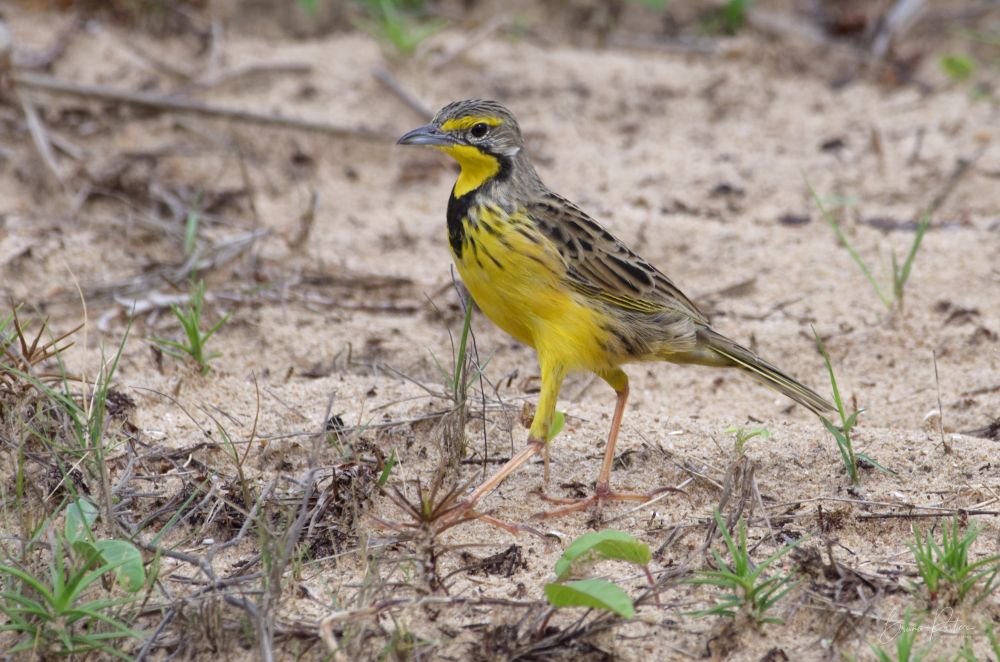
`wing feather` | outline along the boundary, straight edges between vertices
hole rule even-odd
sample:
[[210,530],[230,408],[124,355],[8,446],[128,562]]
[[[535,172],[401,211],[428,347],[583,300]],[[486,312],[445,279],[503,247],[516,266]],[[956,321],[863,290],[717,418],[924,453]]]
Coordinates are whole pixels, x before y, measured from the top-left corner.
[[707,325],[710,321],[685,294],[665,275],[639,256],[588,215],[566,199],[547,190],[539,199],[529,204],[525,211],[552,242],[566,263],[568,283],[577,291],[616,306],[636,312],[653,313],[669,310],[679,312],[696,322]]

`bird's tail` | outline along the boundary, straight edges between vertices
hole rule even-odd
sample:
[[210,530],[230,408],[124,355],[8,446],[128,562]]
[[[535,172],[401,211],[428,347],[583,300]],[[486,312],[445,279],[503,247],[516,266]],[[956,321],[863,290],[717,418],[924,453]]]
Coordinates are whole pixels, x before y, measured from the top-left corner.
[[728,364],[742,369],[759,382],[783,394],[821,416],[826,412],[833,411],[834,407],[830,402],[808,387],[783,372],[744,347],[710,329],[702,329],[699,338],[707,344],[708,349],[726,360]]

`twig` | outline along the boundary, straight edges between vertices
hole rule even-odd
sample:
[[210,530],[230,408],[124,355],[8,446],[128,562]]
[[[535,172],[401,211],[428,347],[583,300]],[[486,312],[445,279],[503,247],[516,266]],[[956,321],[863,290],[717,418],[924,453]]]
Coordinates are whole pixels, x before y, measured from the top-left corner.
[[938,428],[941,444],[946,454],[950,454],[952,449],[945,439],[943,424],[943,406],[941,396],[938,367],[936,356],[936,351],[932,350],[932,354],[934,370],[938,410]]
[[376,67],[372,73],[377,80],[411,109],[425,120],[430,120],[434,115],[434,111],[427,106],[414,95],[407,90],[385,69],[381,67]]
[[618,48],[637,50],[650,50],[689,55],[714,55],[718,50],[719,40],[704,38],[682,38],[662,39],[637,37],[631,36],[629,38],[613,35],[608,38],[608,46]]
[[351,127],[322,121],[288,117],[146,93],[115,89],[97,85],[79,84],[61,80],[48,76],[21,72],[12,74],[11,78],[14,83],[20,86],[52,93],[124,104],[147,108],[162,112],[190,113],[250,123],[316,132],[341,137],[353,137],[380,142],[393,140],[396,135],[377,130],[361,127]]
[[301,62],[276,62],[272,63],[261,63],[244,66],[221,72],[201,80],[195,81],[179,90],[178,93],[185,93],[196,90],[203,90],[227,84],[240,79],[271,75],[306,75],[313,71],[312,64]]
[[310,192],[309,202],[307,207],[299,217],[299,227],[294,236],[287,241],[288,247],[297,250],[302,248],[308,240],[316,218],[316,211],[319,195],[316,188],[312,188]]
[[[808,499],[772,504],[767,507],[772,510],[781,508],[796,507],[806,504],[827,501],[868,506],[881,506],[891,508],[928,510],[937,512],[942,516],[961,514],[974,515],[989,515],[1000,516],[1000,511],[976,509],[955,508],[933,505],[923,505],[854,499],[838,497],[813,497]],[[871,515],[858,515],[857,519],[868,518],[878,518],[877,514]],[[904,514],[886,514],[890,516],[900,517]]]
[[36,148],[43,161],[60,185],[64,185],[65,181],[62,173],[57,163],[48,134],[33,104],[19,95],[17,96],[25,117],[27,126]]
[[1000,511],[986,510],[972,510],[960,508],[956,508],[945,511],[926,513],[880,513],[859,515],[854,519],[861,520],[898,519],[923,519],[930,518],[951,517],[955,515],[1000,515]]

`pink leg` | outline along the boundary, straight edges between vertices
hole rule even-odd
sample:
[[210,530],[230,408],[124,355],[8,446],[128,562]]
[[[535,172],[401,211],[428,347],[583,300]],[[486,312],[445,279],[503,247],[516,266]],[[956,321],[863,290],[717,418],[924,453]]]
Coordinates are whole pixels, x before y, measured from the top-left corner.
[[610,488],[610,475],[614,459],[617,440],[624,411],[629,393],[628,380],[624,373],[619,370],[607,375],[602,375],[617,392],[616,406],[612,420],[603,461],[597,480],[594,495],[583,499],[561,499],[545,498],[545,500],[556,503],[568,504],[563,507],[535,515],[536,519],[549,519],[584,510],[592,506],[600,507],[601,503],[608,500],[641,502],[649,500],[653,495],[613,492]]

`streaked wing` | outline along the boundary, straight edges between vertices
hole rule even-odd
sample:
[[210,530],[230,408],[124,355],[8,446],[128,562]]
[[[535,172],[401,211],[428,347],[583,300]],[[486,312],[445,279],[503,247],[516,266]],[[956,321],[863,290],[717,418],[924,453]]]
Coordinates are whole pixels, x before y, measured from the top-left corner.
[[527,205],[525,212],[537,223],[539,228],[554,244],[566,262],[568,283],[582,293],[628,310],[653,313],[668,310],[680,312],[699,323],[708,325],[709,319],[665,275],[635,253],[571,202],[551,192],[547,191]]

